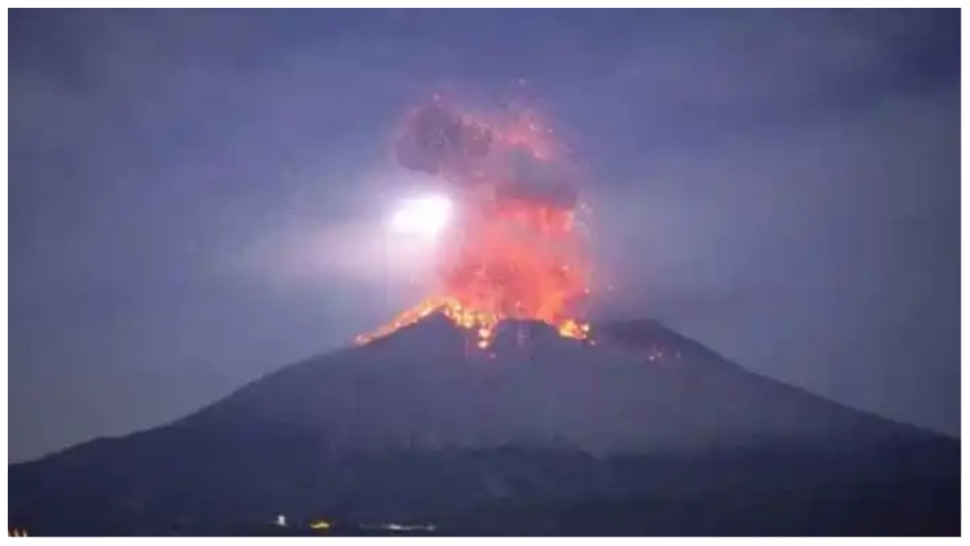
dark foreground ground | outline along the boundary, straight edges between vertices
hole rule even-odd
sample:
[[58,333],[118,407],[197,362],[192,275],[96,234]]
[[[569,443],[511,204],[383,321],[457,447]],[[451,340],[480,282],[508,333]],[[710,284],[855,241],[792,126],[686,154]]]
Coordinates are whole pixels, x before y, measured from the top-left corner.
[[[37,535],[593,535],[958,535],[960,531],[960,447],[957,441],[944,439],[846,447],[778,446],[702,453],[598,458],[584,453],[561,450],[504,450],[382,454],[327,460],[324,453],[252,450],[248,457],[220,457],[219,449],[243,448],[210,438],[198,441],[209,458],[186,465],[166,457],[165,445],[142,446],[138,457],[109,460],[77,453],[51,468],[39,463],[10,467],[10,526]],[[323,518],[331,524],[327,530],[312,530],[309,523]],[[399,529],[389,525],[433,525],[433,529]],[[274,526],[277,514],[286,514],[287,527]]]

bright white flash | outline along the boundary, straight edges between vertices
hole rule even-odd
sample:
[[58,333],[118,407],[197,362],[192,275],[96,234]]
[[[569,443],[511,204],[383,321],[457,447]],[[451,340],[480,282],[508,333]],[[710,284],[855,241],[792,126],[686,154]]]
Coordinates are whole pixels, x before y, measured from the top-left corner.
[[396,232],[404,234],[414,234],[430,236],[434,236],[441,232],[448,223],[452,212],[452,203],[447,197],[440,195],[431,195],[405,200],[393,214],[390,221],[391,228]]

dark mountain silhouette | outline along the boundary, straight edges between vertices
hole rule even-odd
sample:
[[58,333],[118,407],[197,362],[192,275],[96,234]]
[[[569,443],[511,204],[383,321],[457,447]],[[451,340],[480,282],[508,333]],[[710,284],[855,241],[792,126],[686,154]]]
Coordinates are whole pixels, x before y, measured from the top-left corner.
[[350,347],[288,366],[179,421],[122,438],[100,439],[33,462],[9,466],[10,524],[34,534],[260,534],[282,531],[270,525],[279,513],[287,516],[289,533],[309,533],[307,523],[320,517],[336,523],[327,532],[370,535],[390,522],[433,522],[435,534],[652,534],[656,535],[755,534],[959,534],[959,442],[848,408],[750,372],[652,321],[599,324],[595,344],[565,339],[543,325],[525,322],[502,323],[490,352],[474,351],[465,332],[436,315],[362,347]]

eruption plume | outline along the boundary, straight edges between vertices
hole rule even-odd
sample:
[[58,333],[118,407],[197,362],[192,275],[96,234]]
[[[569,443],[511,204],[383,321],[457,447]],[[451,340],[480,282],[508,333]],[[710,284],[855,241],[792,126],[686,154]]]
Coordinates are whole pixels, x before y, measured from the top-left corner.
[[442,241],[436,264],[440,292],[417,305],[374,333],[357,337],[363,343],[386,334],[439,310],[459,325],[476,332],[478,347],[487,348],[496,325],[503,319],[526,319],[540,321],[556,327],[563,336],[585,340],[590,329],[581,319],[584,301],[589,293],[591,272],[582,225],[577,217],[580,201],[574,179],[553,137],[554,133],[531,116],[519,115],[488,121],[435,104],[422,108],[408,118],[395,148],[398,161],[403,167],[435,176],[446,183],[460,213]]

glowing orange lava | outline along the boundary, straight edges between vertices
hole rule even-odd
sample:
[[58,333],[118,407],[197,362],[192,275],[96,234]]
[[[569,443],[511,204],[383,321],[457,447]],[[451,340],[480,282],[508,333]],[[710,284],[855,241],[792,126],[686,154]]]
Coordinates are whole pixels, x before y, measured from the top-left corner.
[[[360,344],[389,334],[435,312],[441,312],[455,323],[473,332],[478,347],[487,349],[498,323],[505,319],[535,320],[554,326],[563,337],[586,340],[591,332],[588,324],[582,320],[583,304],[590,291],[592,269],[588,258],[583,224],[577,220],[578,196],[570,181],[531,174],[537,172],[563,173],[561,156],[552,135],[534,116],[520,116],[488,124],[480,118],[456,116],[445,129],[421,142],[424,146],[436,146],[427,157],[418,155],[415,163],[434,166],[432,172],[448,182],[459,211],[440,243],[437,261],[439,291],[373,332],[356,338]],[[430,138],[448,139],[450,134],[457,141],[441,143]],[[464,141],[455,136],[456,131],[468,131]],[[523,175],[523,163],[529,170]]]

